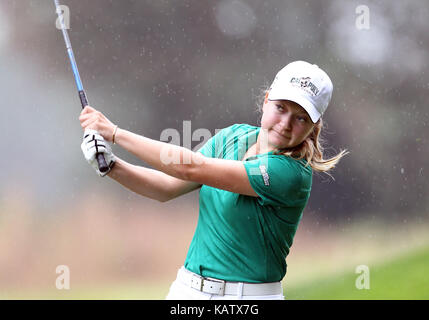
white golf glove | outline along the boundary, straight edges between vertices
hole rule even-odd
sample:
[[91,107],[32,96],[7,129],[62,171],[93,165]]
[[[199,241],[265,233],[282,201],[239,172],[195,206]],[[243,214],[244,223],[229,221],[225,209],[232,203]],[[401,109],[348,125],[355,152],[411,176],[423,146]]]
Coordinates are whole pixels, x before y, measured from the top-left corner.
[[[103,137],[95,130],[90,129],[86,129],[84,132],[83,141],[81,145],[82,150],[85,158],[91,166],[95,169],[99,176],[103,177],[110,172],[114,165],[116,160],[116,158],[112,152],[111,148],[109,143],[105,141]],[[103,153],[105,159],[110,169],[106,172],[100,172],[98,167],[98,163],[96,157],[96,153]]]

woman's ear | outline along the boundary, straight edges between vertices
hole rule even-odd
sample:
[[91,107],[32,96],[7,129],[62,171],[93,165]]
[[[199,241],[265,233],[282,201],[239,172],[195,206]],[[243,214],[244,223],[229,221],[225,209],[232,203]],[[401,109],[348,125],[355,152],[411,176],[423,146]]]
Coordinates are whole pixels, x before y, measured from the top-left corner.
[[315,123],[313,124],[312,129],[310,133],[310,135],[312,134],[318,129],[322,126],[322,120],[320,117],[319,120]]

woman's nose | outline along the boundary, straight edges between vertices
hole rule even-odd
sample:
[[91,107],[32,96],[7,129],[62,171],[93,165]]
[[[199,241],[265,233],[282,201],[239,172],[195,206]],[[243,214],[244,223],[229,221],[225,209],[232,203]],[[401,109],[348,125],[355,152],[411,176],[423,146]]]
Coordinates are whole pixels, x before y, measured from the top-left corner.
[[282,118],[280,122],[280,130],[281,128],[282,132],[289,131],[291,128],[291,123],[292,119],[291,115],[287,114],[285,114]]

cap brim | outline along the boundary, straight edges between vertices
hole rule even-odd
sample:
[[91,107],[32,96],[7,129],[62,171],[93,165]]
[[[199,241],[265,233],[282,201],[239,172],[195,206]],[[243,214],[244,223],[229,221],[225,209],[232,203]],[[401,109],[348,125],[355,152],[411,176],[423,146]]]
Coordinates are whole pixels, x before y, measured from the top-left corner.
[[275,90],[275,88],[269,91],[268,100],[289,100],[294,102],[298,104],[303,108],[304,108],[309,115],[313,123],[316,123],[320,119],[321,115],[313,105],[308,99],[304,97],[302,91],[292,86],[288,86],[287,88],[283,87],[281,88],[281,92]]

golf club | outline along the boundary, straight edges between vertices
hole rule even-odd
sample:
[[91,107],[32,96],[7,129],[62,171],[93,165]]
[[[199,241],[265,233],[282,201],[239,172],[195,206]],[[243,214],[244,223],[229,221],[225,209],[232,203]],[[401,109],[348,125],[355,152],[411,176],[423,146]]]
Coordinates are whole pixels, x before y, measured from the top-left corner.
[[[61,27],[67,50],[74,76],[82,107],[82,109],[88,105],[88,101],[86,96],[78,70],[71,44],[66,27],[64,23],[64,18],[58,0],[54,0],[55,6],[56,6],[56,10],[59,20]],[[100,172],[108,172],[109,168],[106,162],[102,153],[97,153],[96,156],[97,161]]]

